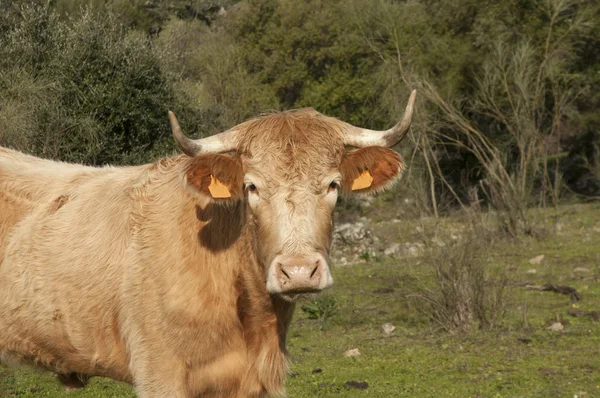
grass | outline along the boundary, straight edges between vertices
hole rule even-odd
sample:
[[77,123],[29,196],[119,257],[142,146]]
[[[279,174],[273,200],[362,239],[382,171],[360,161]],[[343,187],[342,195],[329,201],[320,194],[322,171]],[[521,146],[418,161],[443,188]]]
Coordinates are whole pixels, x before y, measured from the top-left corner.
[[[335,285],[326,295],[336,303],[335,315],[314,320],[309,312],[297,311],[287,344],[293,361],[292,373],[287,382],[288,396],[293,397],[496,397],[600,397],[600,323],[589,317],[571,317],[566,312],[574,305],[580,311],[600,311],[600,204],[561,206],[557,220],[553,214],[541,212],[535,217],[547,221],[546,228],[553,229],[556,219],[561,228],[542,239],[499,240],[487,248],[486,267],[506,272],[509,292],[506,315],[502,324],[492,330],[453,335],[436,329],[417,302],[405,297],[418,286],[432,282],[431,268],[424,257],[387,257],[333,269]],[[97,377],[86,389],[65,394],[51,374],[29,368],[11,369],[0,367],[0,396],[37,397],[134,397],[130,386]],[[416,221],[401,223],[382,222],[374,228],[399,241],[417,241]],[[551,283],[572,286],[581,294],[581,301],[573,305],[568,296],[524,289],[526,284],[540,285]],[[439,236],[460,230],[460,218],[447,218],[442,224]],[[397,327],[393,336],[384,337],[379,327],[388,321]],[[549,331],[547,327],[558,320],[566,324],[562,332]],[[344,351],[358,347],[362,355],[352,358],[344,357]],[[540,254],[546,255],[541,265],[531,265],[528,260]]]

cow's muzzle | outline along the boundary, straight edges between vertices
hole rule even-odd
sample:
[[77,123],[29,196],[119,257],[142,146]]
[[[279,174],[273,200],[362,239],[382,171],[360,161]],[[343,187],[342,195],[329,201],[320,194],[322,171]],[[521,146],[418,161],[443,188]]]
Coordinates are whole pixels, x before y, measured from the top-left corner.
[[327,262],[321,254],[314,254],[306,256],[291,256],[281,255],[276,257],[271,263],[267,279],[267,290],[271,293],[278,293],[293,299],[319,292],[324,289],[332,285],[333,281]]

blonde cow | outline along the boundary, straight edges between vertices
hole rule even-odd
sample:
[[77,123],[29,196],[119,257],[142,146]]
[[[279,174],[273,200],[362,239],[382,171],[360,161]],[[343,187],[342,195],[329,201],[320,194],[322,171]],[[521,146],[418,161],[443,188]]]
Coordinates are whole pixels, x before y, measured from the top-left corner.
[[94,168],[42,160],[0,147],[0,355],[28,360],[58,373],[67,386],[82,386],[89,376],[105,376],[133,384],[139,397],[260,397],[282,395],[287,366],[285,340],[296,299],[316,294],[333,283],[328,262],[332,231],[332,213],[339,193],[367,193],[381,191],[397,180],[405,166],[399,154],[391,149],[409,130],[416,92],[412,93],[402,120],[386,132],[359,128],[309,109],[272,114],[243,123],[223,133],[196,141],[185,137],[173,113],[169,114],[174,138],[184,154],[141,166]]

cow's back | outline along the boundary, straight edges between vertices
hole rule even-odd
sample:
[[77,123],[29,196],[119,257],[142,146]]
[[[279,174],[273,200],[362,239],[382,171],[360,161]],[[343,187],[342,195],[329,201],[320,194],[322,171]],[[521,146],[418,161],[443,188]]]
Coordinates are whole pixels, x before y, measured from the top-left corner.
[[3,243],[11,229],[26,215],[30,213],[37,205],[56,196],[71,182],[110,171],[110,168],[96,168],[73,164],[69,164],[41,159],[8,149],[0,147],[0,263],[2,258],[2,251]]
[[[102,169],[47,161],[4,150],[0,155],[0,186],[2,190],[2,201],[11,204],[2,210],[2,247],[0,255],[0,347],[8,354],[30,357],[40,364],[59,371],[77,368],[90,374],[103,373],[119,379],[127,379],[126,357],[117,328],[118,303],[116,299],[122,274],[121,261],[131,236],[131,216],[135,203],[133,192],[139,179],[143,177],[143,166],[138,168]],[[83,325],[94,325],[99,332],[94,335],[83,329]],[[92,358],[105,362],[96,364]],[[94,303],[84,298],[93,297]]]

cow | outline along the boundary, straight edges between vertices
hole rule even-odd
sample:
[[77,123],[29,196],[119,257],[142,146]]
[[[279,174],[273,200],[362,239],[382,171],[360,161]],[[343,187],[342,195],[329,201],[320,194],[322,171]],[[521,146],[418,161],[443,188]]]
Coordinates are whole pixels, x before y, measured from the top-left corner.
[[103,376],[131,383],[139,397],[259,397],[283,395],[288,364],[285,339],[297,299],[310,298],[333,284],[328,255],[332,241],[333,211],[339,194],[367,194],[380,192],[396,182],[405,168],[402,157],[390,148],[405,136],[410,127],[416,92],[412,92],[401,121],[387,131],[376,131],[360,128],[308,109],[275,113],[250,120],[222,133],[195,141],[185,136],[173,112],[168,112],[174,141],[183,153],[140,166],[96,168],[44,160],[6,149],[0,149],[0,356],[24,359],[56,372],[64,385],[81,387],[91,376]]

